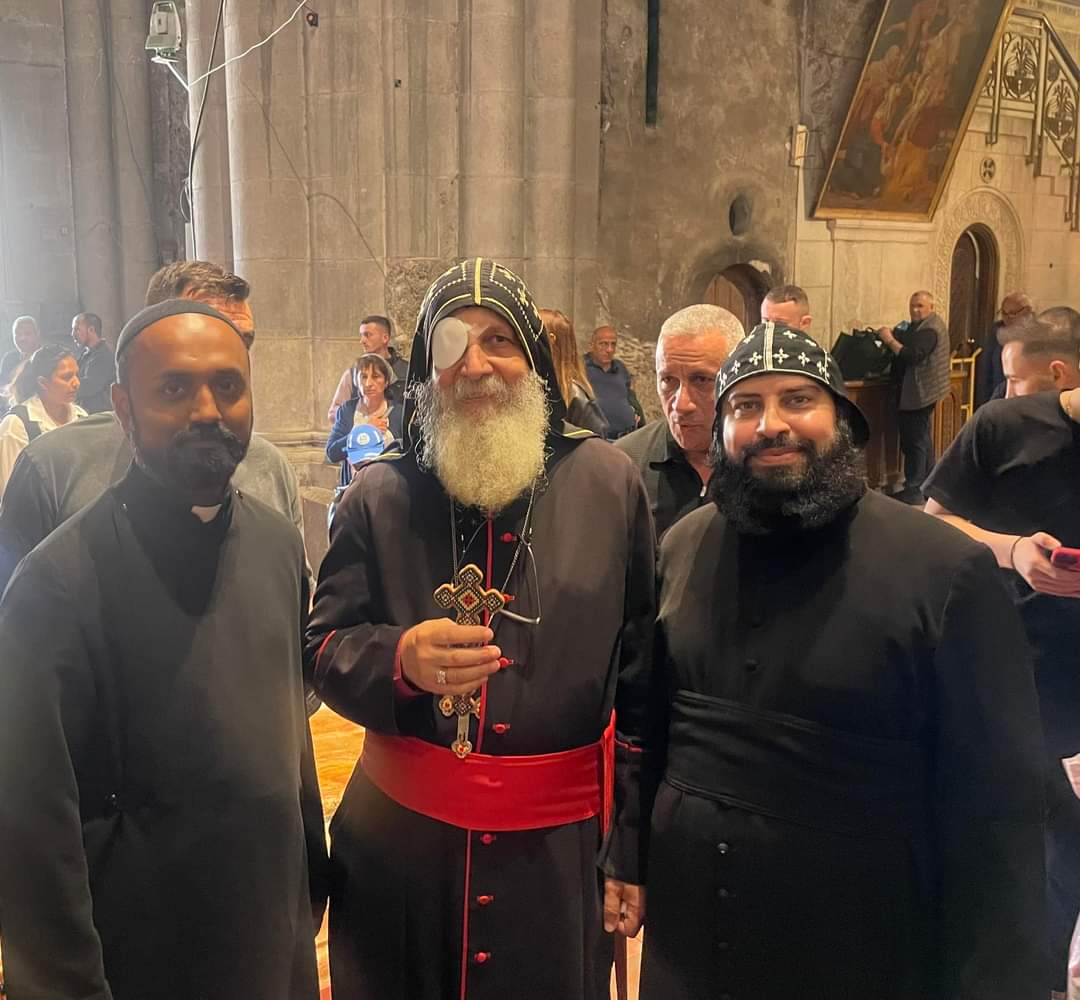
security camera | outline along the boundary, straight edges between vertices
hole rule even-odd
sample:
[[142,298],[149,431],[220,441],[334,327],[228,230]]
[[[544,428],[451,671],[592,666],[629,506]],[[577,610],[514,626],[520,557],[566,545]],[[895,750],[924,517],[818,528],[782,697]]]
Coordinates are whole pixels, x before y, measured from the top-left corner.
[[179,57],[182,41],[182,29],[180,16],[176,4],[173,0],[160,0],[153,5],[150,17],[149,33],[145,43],[145,49],[154,53],[156,58],[163,61],[175,60]]

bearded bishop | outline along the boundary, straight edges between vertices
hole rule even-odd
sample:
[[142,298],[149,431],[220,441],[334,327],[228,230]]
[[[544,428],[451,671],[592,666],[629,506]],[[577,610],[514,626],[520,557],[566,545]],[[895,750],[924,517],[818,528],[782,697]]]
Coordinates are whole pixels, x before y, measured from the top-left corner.
[[654,535],[645,488],[630,459],[605,442],[568,426],[542,321],[523,280],[494,260],[464,259],[434,281],[420,308],[407,385],[402,450],[361,467],[334,518],[329,551],[322,565],[306,649],[319,693],[332,709],[367,729],[364,750],[330,828],[337,881],[332,893],[330,925],[331,972],[335,997],[407,1000],[542,998],[597,1000],[607,996],[612,941],[603,930],[601,885],[596,860],[613,791],[613,713],[619,681],[646,671],[654,606]]

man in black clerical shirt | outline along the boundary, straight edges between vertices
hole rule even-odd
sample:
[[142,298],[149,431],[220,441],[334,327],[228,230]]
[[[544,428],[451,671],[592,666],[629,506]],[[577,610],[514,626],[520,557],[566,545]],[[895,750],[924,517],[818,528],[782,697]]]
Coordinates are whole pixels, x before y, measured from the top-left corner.
[[79,377],[80,384],[77,401],[88,414],[104,412],[112,409],[110,389],[115,377],[115,361],[111,350],[102,335],[102,321],[95,313],[84,312],[75,316],[72,321],[71,336],[78,351]]
[[715,379],[722,363],[746,333],[738,319],[730,311],[714,305],[700,304],[687,307],[670,316],[661,327],[656,350],[657,391],[666,420],[653,422],[616,441],[616,447],[628,454],[640,471],[646,487],[659,538],[679,518],[702,504],[712,467],[709,455],[715,399]]
[[325,901],[325,839],[303,702],[301,635],[308,604],[302,543],[288,520],[229,484],[252,433],[249,357],[241,333],[224,315],[201,303],[170,299],[138,314],[120,334],[114,403],[136,457],[124,478],[36,547],[17,569],[0,602],[0,796],[0,905],[7,986],[10,997],[77,997],[95,1000],[280,1000],[315,999],[318,989],[313,940]]
[[[1080,571],[1053,566],[1050,555],[1058,546],[1080,547],[1080,389],[1050,391],[986,403],[963,428],[926,483],[927,512],[946,520],[991,549],[1019,609],[1034,656],[1046,754],[1048,811],[1046,849],[1048,886],[1050,956],[1053,988],[1064,993],[1070,940],[1080,907],[1080,803],[1067,780],[1061,760],[1080,754]],[[1054,329],[1035,321],[1028,321],[1033,344],[1054,342]]]
[[1020,623],[984,546],[865,487],[866,419],[848,399],[836,363],[804,332],[768,322],[754,330],[720,368],[710,503],[675,523],[661,544],[651,717],[620,718],[620,732],[642,755],[640,793],[621,797],[602,863],[611,879],[652,809],[645,861],[647,941],[641,980],[641,1000],[712,1000],[717,997],[906,1000],[1043,1000],[1042,800],[1036,699]]

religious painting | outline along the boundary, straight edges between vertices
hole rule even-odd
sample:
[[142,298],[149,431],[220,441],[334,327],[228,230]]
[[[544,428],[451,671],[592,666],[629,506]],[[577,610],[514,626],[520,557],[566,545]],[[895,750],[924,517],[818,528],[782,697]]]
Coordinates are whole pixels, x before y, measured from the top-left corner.
[[929,221],[934,215],[1012,6],[1012,0],[887,0],[815,211],[816,217],[861,217]]

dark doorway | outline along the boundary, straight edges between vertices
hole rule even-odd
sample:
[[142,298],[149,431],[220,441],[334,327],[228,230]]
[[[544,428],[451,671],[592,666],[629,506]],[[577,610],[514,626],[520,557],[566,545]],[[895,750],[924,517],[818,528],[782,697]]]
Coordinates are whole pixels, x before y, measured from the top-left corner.
[[967,354],[977,346],[983,346],[996,316],[999,272],[999,255],[996,241],[991,231],[981,223],[970,227],[961,234],[954,248],[952,260],[949,314],[949,331],[952,350]]
[[744,327],[748,331],[760,322],[761,304],[768,290],[768,286],[760,272],[748,264],[735,264],[726,268],[712,279],[706,289],[704,301],[727,309],[740,319]]

